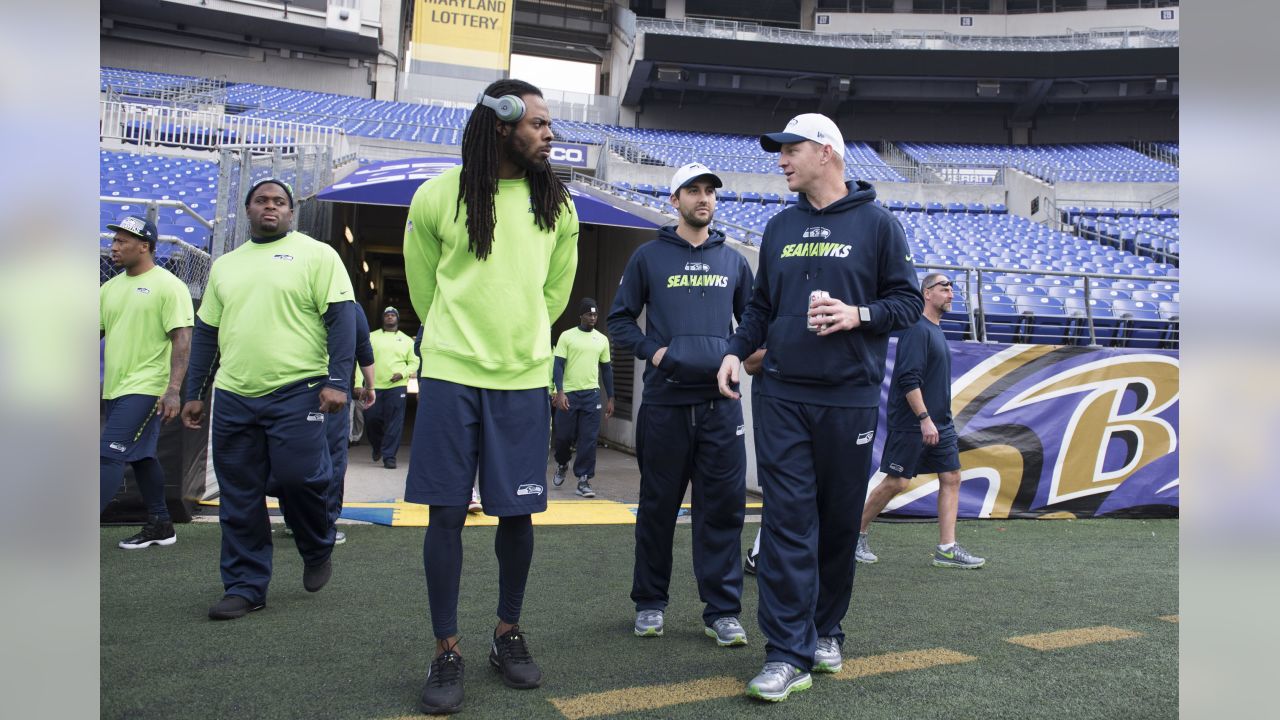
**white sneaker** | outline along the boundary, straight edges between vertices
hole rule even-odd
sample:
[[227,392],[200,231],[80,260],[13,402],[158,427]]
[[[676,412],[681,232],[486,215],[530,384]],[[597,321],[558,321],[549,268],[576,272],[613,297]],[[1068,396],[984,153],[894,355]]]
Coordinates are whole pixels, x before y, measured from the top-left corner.
[[480,496],[477,488],[473,487],[470,501],[468,505],[468,513],[481,513],[483,509]]

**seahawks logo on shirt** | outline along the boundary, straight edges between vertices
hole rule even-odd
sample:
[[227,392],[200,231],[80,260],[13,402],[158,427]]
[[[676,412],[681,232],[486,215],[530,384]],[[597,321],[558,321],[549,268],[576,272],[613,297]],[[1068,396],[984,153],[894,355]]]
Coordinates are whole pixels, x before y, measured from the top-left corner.
[[151,294],[149,288],[143,287],[136,288],[136,292],[142,294]]
[[687,262],[684,267],[684,271],[693,271],[708,272],[712,269],[709,264],[697,262]]
[[831,231],[827,228],[823,227],[811,227],[806,229],[802,235],[803,238],[817,238],[826,239],[831,235]]
[[792,243],[783,247],[780,256],[781,258],[796,257],[826,257],[843,258],[848,257],[852,247],[851,245],[831,242],[810,242],[806,243]]
[[273,259],[287,261],[294,261],[294,256],[282,253],[272,255]]

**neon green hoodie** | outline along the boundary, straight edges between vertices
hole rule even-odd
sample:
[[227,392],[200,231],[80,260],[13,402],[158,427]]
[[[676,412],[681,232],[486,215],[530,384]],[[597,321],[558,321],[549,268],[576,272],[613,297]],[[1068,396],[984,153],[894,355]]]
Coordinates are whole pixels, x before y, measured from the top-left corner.
[[496,222],[492,249],[486,261],[478,260],[468,248],[465,202],[454,218],[461,172],[460,166],[420,185],[411,203],[404,241],[404,256],[411,301],[424,326],[421,349],[423,376],[486,389],[515,390],[545,387],[552,360],[550,325],[565,309],[572,287],[577,263],[578,217],[571,202],[562,210],[552,231],[539,230],[531,206],[526,180],[499,180],[494,200]]

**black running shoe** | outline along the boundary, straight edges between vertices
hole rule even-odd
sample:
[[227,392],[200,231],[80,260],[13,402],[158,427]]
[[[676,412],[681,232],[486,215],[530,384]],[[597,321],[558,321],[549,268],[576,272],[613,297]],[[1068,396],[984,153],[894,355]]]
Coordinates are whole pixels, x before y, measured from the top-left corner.
[[524,689],[537,688],[540,684],[542,674],[529,653],[524,634],[517,625],[501,636],[494,636],[491,645],[490,664],[501,672],[504,684],[511,688]]
[[427,714],[449,714],[457,712],[463,707],[463,687],[464,665],[462,657],[453,651],[448,651],[436,657],[431,664],[426,682],[420,697],[420,709]]
[[389,469],[395,469],[397,466],[396,459],[393,457],[387,457],[383,459],[383,464],[384,468]]
[[128,550],[142,549],[153,545],[168,546],[176,543],[176,534],[172,522],[168,520],[161,521],[152,515],[138,533],[118,543],[118,547]]

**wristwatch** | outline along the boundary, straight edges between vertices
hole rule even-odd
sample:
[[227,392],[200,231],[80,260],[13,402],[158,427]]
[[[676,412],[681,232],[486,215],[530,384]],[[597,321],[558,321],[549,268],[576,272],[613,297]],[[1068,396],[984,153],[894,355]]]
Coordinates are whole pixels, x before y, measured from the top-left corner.
[[928,411],[924,411],[915,417],[918,421],[922,421],[925,419],[930,417]]
[[871,321],[871,317],[870,310],[868,306],[859,306],[858,309],[859,318],[862,323],[868,323]]

